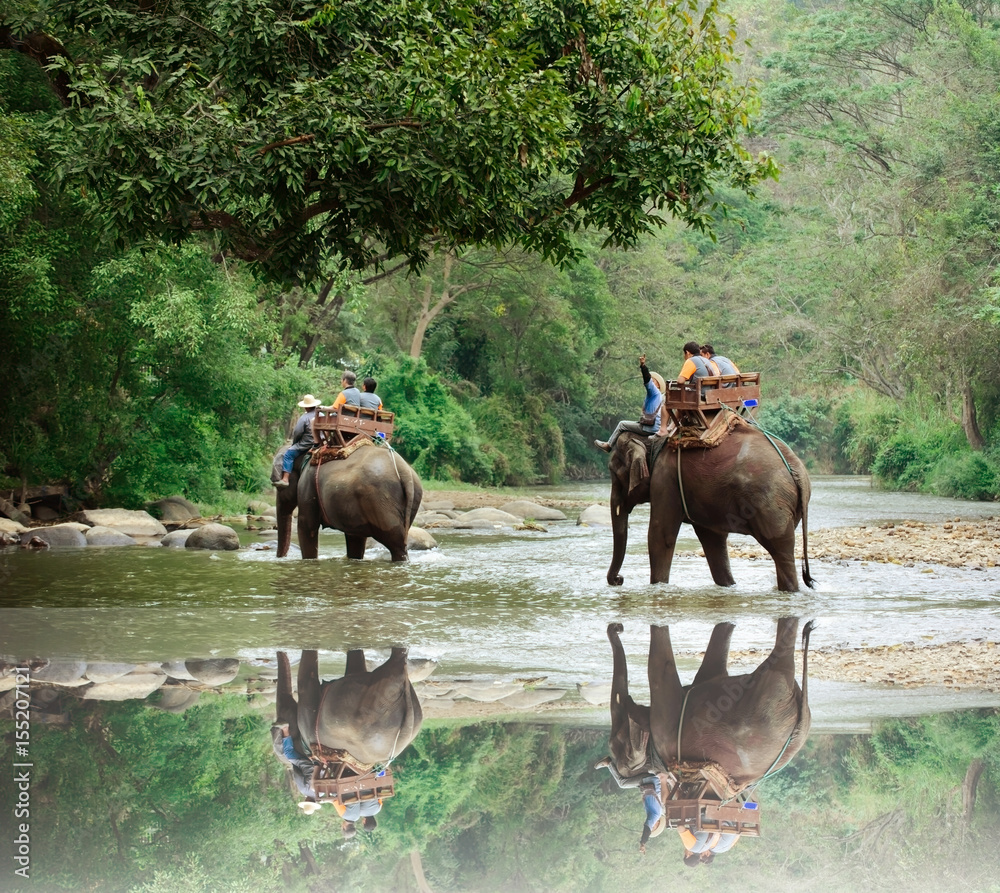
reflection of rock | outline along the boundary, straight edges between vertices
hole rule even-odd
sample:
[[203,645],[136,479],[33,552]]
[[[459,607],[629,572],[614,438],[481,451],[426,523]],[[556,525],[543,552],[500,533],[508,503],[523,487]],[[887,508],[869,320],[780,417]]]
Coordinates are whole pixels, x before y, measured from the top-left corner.
[[38,539],[52,547],[83,547],[87,545],[87,541],[84,535],[72,526],[68,525],[56,525],[49,527],[39,527],[21,535],[21,544],[27,544],[34,539]]
[[194,677],[190,673],[187,668],[184,660],[173,660],[160,663],[160,665],[164,672],[173,679],[185,681],[194,681]]
[[167,680],[166,673],[158,672],[148,667],[142,667],[130,673],[107,682],[97,683],[83,691],[82,697],[89,700],[120,701],[134,699],[143,699],[159,688]]
[[503,506],[502,510],[519,518],[523,519],[530,518],[536,521],[566,520],[566,515],[558,509],[548,507],[526,500],[517,500]]
[[162,538],[161,545],[165,547],[176,548],[184,548],[188,537],[195,531],[192,529],[179,529],[171,532]]
[[100,525],[90,528],[85,535],[87,545],[94,546],[121,546],[136,545],[136,540],[130,536],[112,528]]
[[581,683],[577,685],[577,690],[581,697],[589,703],[599,706],[605,706],[609,704],[612,690],[612,684],[608,682],[606,683]]
[[431,534],[419,527],[410,527],[407,538],[407,545],[408,549],[416,551],[430,550],[436,548],[438,544]]
[[588,527],[603,526],[610,527],[612,523],[610,506],[592,505],[583,510],[580,515],[577,522],[577,526],[590,526]]
[[107,682],[125,675],[135,670],[137,665],[129,663],[97,662],[88,662],[86,666],[86,676],[89,681],[96,683]]
[[565,691],[561,689],[547,688],[541,688],[532,690],[523,690],[507,696],[501,699],[502,704],[517,709],[529,709],[538,705],[558,700],[564,696]]
[[199,701],[200,692],[192,690],[180,685],[167,685],[161,688],[161,698],[150,706],[172,713],[181,713]]
[[227,551],[238,550],[240,546],[237,533],[229,527],[216,523],[208,523],[192,531],[185,543],[185,548],[193,548],[218,551]]
[[81,520],[91,526],[106,526],[133,537],[159,537],[167,533],[167,529],[147,512],[121,509],[103,509],[99,510],[88,510],[80,513]]
[[45,682],[62,685],[75,686],[86,684],[87,680],[83,678],[86,671],[87,665],[85,661],[65,660],[51,660],[43,667],[35,670],[31,675],[32,681]]
[[438,662],[427,658],[407,658],[407,673],[411,683],[413,683],[424,680],[434,672],[438,666]]
[[240,660],[230,659],[185,660],[185,667],[191,678],[206,685],[221,685],[231,681],[239,674]]
[[513,683],[498,683],[490,685],[482,685],[467,683],[456,683],[454,692],[452,693],[454,697],[465,697],[473,700],[487,702],[496,701],[523,690],[521,685]]

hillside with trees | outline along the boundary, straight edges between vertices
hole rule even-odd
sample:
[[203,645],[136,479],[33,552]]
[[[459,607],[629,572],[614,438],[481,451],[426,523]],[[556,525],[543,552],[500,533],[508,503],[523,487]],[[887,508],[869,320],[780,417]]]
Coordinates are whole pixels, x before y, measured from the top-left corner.
[[670,379],[679,370],[684,341],[707,341],[764,379],[763,425],[799,450],[814,471],[872,473],[883,485],[984,500],[1000,495],[1000,295],[996,275],[1000,4],[982,0],[672,3],[391,4],[253,3],[44,3],[14,0],[0,10],[0,352],[0,488],[65,483],[74,503],[134,505],[175,492],[206,502],[266,487],[269,455],[282,441],[303,392],[333,400],[344,365],[377,378],[385,405],[398,413],[398,450],[427,478],[506,486],[600,476],[606,463],[591,441],[639,410],[638,353]]

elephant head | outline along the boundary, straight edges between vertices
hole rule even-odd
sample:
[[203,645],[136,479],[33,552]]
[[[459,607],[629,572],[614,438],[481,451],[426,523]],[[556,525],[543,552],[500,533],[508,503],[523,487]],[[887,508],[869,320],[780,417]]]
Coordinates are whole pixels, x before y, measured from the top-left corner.
[[811,723],[807,692],[807,657],[812,621],[803,629],[803,668],[801,688],[795,679],[795,651],[799,618],[789,617],[779,619],[774,649],[752,673],[730,677],[727,666],[730,640],[735,626],[729,622],[716,624],[701,665],[690,687],[680,684],[667,626],[652,626],[648,668],[650,703],[647,714],[629,697],[626,661],[620,639],[621,623],[608,626],[615,667],[611,707],[612,729],[611,747],[613,755],[622,729],[647,722],[653,749],[668,768],[681,762],[710,762],[719,764],[739,790],[786,766],[804,744]]
[[612,482],[610,503],[614,541],[613,558],[607,574],[608,585],[622,585],[623,579],[619,572],[623,563],[628,541],[628,522],[630,513],[635,506],[649,501],[649,475],[648,456],[649,438],[625,432],[619,437],[609,461]]

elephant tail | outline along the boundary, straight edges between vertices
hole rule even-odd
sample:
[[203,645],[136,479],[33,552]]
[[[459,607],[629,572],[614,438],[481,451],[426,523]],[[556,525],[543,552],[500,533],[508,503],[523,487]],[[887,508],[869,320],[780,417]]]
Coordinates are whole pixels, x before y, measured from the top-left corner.
[[793,473],[793,477],[798,491],[799,508],[801,512],[803,545],[802,558],[802,580],[811,589],[815,589],[815,581],[810,574],[808,559],[808,497],[805,492],[808,486],[804,487],[800,476]]

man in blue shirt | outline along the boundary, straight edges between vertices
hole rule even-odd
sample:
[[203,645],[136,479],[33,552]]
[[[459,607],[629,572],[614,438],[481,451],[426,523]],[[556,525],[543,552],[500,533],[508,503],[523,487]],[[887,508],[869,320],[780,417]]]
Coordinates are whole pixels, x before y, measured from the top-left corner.
[[665,382],[659,374],[648,370],[645,364],[646,356],[642,354],[639,358],[640,369],[643,379],[646,396],[643,406],[642,415],[639,421],[621,420],[608,441],[594,440],[595,446],[606,452],[611,452],[619,436],[626,431],[647,437],[655,435],[660,427],[660,409],[663,402],[663,394],[665,390]]

